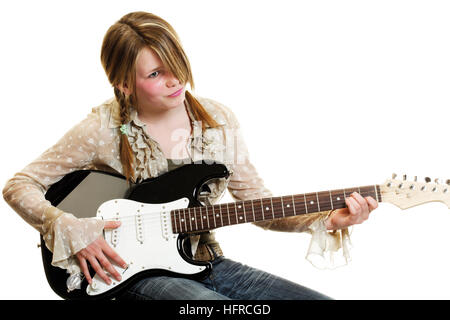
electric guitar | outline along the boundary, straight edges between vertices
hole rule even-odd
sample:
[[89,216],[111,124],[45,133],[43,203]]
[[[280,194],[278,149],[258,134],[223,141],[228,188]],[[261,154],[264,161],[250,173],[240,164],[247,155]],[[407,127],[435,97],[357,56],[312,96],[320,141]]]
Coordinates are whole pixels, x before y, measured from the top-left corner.
[[229,177],[229,173],[225,165],[205,161],[185,165],[154,178],[149,179],[137,184],[128,185],[123,176],[97,171],[84,170],[72,172],[50,187],[45,196],[55,206],[80,218],[91,217],[108,220],[119,220],[122,224],[118,229],[104,230],[103,234],[108,244],[129,264],[126,269],[114,265],[123,278],[120,282],[113,279],[111,285],[106,284],[97,274],[90,285],[83,278],[80,289],[68,291],[66,284],[68,275],[66,270],[51,265],[52,254],[47,248],[41,236],[41,249],[45,273],[50,286],[63,299],[109,299],[128,286],[146,276],[166,274],[189,278],[206,277],[211,269],[209,262],[193,261],[188,240],[190,235],[226,226],[324,211],[346,207],[345,197],[356,191],[363,196],[371,196],[379,202],[389,202],[403,209],[433,201],[442,201],[450,207],[450,179],[445,184],[433,183],[428,178],[425,182],[411,181],[394,177],[383,184],[335,190],[266,198],[211,205],[206,205],[200,201],[202,195],[208,192],[207,182],[213,179]]

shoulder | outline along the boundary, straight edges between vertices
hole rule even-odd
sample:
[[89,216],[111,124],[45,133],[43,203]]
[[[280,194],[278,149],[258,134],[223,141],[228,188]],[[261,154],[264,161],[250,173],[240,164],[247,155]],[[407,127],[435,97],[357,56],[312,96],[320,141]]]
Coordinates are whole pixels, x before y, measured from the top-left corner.
[[199,96],[196,95],[195,97],[205,109],[219,124],[226,125],[230,127],[239,127],[239,123],[232,109],[225,105],[213,99]]
[[112,100],[116,99],[110,99],[97,106],[92,108],[91,112],[86,115],[83,119],[72,127],[65,135],[72,139],[73,137],[77,137],[80,139],[84,137],[90,140],[96,137],[104,139],[103,138],[110,135],[110,131],[112,120],[114,112],[114,104]]
[[120,126],[119,111],[119,106],[115,98],[110,98],[105,101],[97,106],[93,107],[91,112],[87,117],[97,121],[100,128],[116,128]]

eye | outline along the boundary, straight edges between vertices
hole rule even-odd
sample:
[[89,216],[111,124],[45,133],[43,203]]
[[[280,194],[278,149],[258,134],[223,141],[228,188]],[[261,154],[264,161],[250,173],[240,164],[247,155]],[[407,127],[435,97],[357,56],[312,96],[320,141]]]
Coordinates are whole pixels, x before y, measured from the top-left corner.
[[158,76],[160,72],[159,71],[155,71],[148,76],[150,78],[154,78]]

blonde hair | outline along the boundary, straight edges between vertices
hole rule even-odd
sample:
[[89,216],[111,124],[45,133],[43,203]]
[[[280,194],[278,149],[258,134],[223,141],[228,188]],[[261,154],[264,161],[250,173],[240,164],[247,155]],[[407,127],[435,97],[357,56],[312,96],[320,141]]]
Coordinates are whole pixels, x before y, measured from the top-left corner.
[[[157,54],[167,69],[183,84],[189,83],[193,91],[194,82],[189,61],[181,45],[178,35],[169,23],[154,14],[143,12],[132,12],[124,16],[108,29],[104,37],[101,52],[101,61],[109,81],[114,88],[114,93],[120,108],[120,117],[122,124],[128,124],[131,108],[136,108],[136,95],[135,91],[136,71],[135,67],[138,54],[144,48],[150,48]],[[123,168],[123,173],[128,182],[135,179],[134,174],[134,155],[126,135],[121,133],[120,144],[120,157]],[[203,131],[207,123],[211,127],[219,126],[193,95],[186,90],[186,99],[190,106],[197,121],[201,121]],[[131,93],[128,97],[118,88],[126,84]]]

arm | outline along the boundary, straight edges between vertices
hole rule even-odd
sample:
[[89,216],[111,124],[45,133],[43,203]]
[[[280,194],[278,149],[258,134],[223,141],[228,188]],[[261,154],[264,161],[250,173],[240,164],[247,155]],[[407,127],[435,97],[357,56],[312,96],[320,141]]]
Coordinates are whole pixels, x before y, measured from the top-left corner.
[[3,196],[5,200],[25,221],[42,234],[47,247],[53,252],[53,265],[66,269],[71,273],[79,271],[73,256],[101,238],[102,231],[106,223],[96,218],[79,219],[70,213],[61,211],[45,199],[45,193],[51,185],[57,182],[65,175],[75,170],[91,168],[97,157],[97,148],[99,141],[106,138],[100,129],[100,121],[98,117],[92,114],[70,130],[59,141],[7,182],[3,190]]
[[[312,237],[309,249],[307,255],[307,259],[313,263],[313,256],[321,256],[325,260],[329,259],[328,263],[333,264],[333,258],[330,258],[335,252],[342,248],[344,259],[348,261],[349,257],[348,248],[350,241],[347,227],[352,225],[361,223],[367,219],[370,212],[376,208],[378,204],[373,198],[362,198],[359,194],[355,193],[350,196],[346,199],[347,208],[308,214],[266,221],[255,222],[254,224],[267,230],[287,232],[307,232],[311,233]],[[233,113],[225,107],[221,106],[227,116],[231,129],[232,137],[237,137],[237,144],[236,149],[237,157],[230,157],[238,160],[233,165],[233,173],[228,184],[228,188],[235,200],[247,200],[273,196],[271,192],[265,187],[263,181],[250,161],[248,151],[239,129],[239,124]]]

